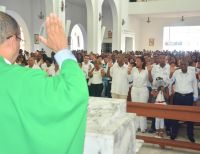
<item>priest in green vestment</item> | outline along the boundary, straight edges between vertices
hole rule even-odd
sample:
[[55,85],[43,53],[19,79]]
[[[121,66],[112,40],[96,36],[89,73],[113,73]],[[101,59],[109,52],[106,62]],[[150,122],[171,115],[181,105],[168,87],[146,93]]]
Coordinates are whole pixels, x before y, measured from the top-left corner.
[[67,41],[62,24],[56,15],[52,14],[46,19],[46,24],[47,38],[40,37],[40,40],[47,46],[56,52],[55,58],[60,67],[60,74],[54,77],[49,77],[41,70],[37,70],[21,67],[13,64],[17,58],[21,40],[20,35],[20,29],[16,21],[10,16],[0,11],[0,154],[82,154],[83,152],[86,123],[86,119],[88,99],[88,91],[86,82],[84,76],[77,63],[76,59],[69,49],[67,49]]

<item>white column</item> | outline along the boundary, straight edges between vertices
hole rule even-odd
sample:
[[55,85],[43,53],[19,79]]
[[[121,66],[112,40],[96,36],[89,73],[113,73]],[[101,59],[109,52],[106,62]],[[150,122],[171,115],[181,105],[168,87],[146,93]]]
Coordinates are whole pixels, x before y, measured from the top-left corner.
[[46,16],[50,15],[49,14],[53,12],[53,0],[45,0],[45,6]]
[[96,4],[95,7],[97,8],[94,10],[95,16],[94,24],[95,32],[95,40],[96,38],[95,45],[95,52],[99,54],[101,54],[102,38],[102,17],[99,16],[102,16],[102,6],[103,0],[95,0]]
[[105,31],[106,27],[104,25],[101,30],[101,36],[102,42],[103,42]]
[[122,19],[124,19],[125,23],[125,25],[128,19],[127,11],[128,9],[128,4],[129,4],[128,0],[108,0],[110,4],[113,16],[113,27],[112,46],[112,50],[120,50],[125,51],[125,42],[124,31],[126,28],[126,26],[124,25],[122,25]]
[[[69,32],[71,24],[71,20],[66,20],[66,22],[65,33],[68,39],[72,37],[69,37]],[[68,45],[68,48],[71,49],[71,41]],[[68,42],[70,41],[72,40],[68,40]]]
[[[121,43],[120,49],[123,51],[127,50],[126,49],[126,37],[125,39],[126,32],[128,29],[128,16],[127,12],[129,3],[127,0],[123,1],[124,2],[120,1],[121,5],[120,3],[120,12],[119,10],[120,14],[121,30],[120,29],[121,36],[121,40],[120,45]],[[124,20],[124,25],[122,25],[122,20]]]
[[[99,15],[102,15],[102,6],[103,0],[86,0],[87,12],[87,28],[88,40],[88,44],[87,48],[88,52],[100,53],[101,49],[102,39],[102,30],[101,26],[102,24],[102,20],[99,20]],[[112,50],[123,50],[124,52],[125,47],[124,42],[125,44],[125,38],[123,37],[124,29],[122,25],[122,20],[124,17],[124,12],[122,11],[125,11],[123,4],[124,6],[124,1],[120,0],[108,0],[111,6],[113,17],[113,28]],[[126,7],[126,11],[127,13],[127,8],[129,7]],[[127,3],[128,5],[128,0]]]
[[85,0],[86,4],[87,12],[87,51],[88,53],[93,52],[94,48],[94,31],[93,24],[94,16],[93,11],[94,13],[94,9],[93,5],[94,1],[90,0]]
[[101,8],[103,0],[86,0],[87,12],[87,29],[88,41],[87,50],[90,54],[90,52],[97,53],[99,53],[100,55],[101,50],[102,38],[101,34],[102,30],[101,29],[102,19],[100,19],[102,14]]
[[109,3],[111,8],[113,19],[113,24],[112,39],[112,50],[121,50],[121,39],[122,35],[121,34],[121,11],[120,13],[121,9],[121,3],[124,3],[120,0],[108,0]]
[[46,8],[46,13],[47,17],[51,12],[52,14],[52,12],[57,14],[62,21],[64,29],[65,29],[65,0],[45,0]]
[[65,23],[66,25],[65,20],[66,22],[65,17],[65,0],[53,0],[53,7],[54,11],[59,17],[62,21],[64,29],[65,29]]
[[[51,14],[49,13],[54,13],[58,15],[62,22],[64,29],[66,28],[65,11],[65,0],[45,0],[45,4],[46,16],[48,16]],[[48,48],[41,43],[40,44],[40,48],[43,48],[46,52],[47,55],[50,56],[52,51],[52,50]],[[43,27],[45,28],[40,31],[44,31],[44,35],[47,35],[45,34],[46,32],[45,27]]]
[[67,36],[69,36],[69,32],[71,24],[71,20],[66,20],[66,26],[65,31]]
[[113,28],[112,43],[112,50],[121,50],[121,28],[120,21],[118,17],[117,17],[113,19]]

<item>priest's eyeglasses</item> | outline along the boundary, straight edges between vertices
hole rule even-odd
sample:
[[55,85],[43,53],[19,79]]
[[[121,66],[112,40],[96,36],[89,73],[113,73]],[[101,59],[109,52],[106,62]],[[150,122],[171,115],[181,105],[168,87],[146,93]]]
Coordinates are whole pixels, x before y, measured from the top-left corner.
[[16,38],[20,41],[24,42],[24,40],[16,34],[9,36],[5,39],[10,39],[11,37],[16,36]]

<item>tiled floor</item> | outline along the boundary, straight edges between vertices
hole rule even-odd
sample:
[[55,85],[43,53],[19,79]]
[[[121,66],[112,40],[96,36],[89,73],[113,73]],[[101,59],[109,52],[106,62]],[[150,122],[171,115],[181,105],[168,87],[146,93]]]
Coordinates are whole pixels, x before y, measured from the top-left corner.
[[200,151],[194,151],[185,149],[181,149],[177,148],[168,147],[164,149],[162,149],[157,145],[149,144],[145,143],[137,154],[200,154]]
[[[172,147],[166,147],[165,149],[161,149],[158,145],[152,144],[144,143],[142,147],[137,154],[200,154],[200,151],[196,151],[185,149],[176,148]],[[178,140],[189,141],[187,138],[186,133],[186,126],[181,126],[180,130],[179,131]],[[194,132],[195,135],[194,135],[196,142],[196,143],[200,143],[200,129],[199,125],[198,128],[196,125]],[[150,136],[154,136],[156,134],[142,133],[142,135]],[[140,135],[141,135],[141,133],[137,133]],[[166,136],[165,138],[167,138]]]

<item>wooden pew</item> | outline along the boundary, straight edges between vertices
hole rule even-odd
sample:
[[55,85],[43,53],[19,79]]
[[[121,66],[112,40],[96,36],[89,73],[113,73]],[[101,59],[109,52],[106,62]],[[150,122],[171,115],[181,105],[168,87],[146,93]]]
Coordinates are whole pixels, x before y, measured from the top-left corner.
[[[149,103],[141,103],[133,102],[135,103],[129,102],[127,102],[127,112],[131,113],[135,113],[140,116],[153,117],[158,117],[162,118],[178,120],[185,121],[200,122],[200,107],[192,106],[187,106],[167,105],[161,105]],[[165,146],[169,146],[183,148],[200,151],[200,144],[183,141],[173,140],[161,138],[150,137],[139,135],[137,135],[137,139],[141,139],[145,141],[144,142],[148,143],[157,144],[161,146],[163,149]]]

